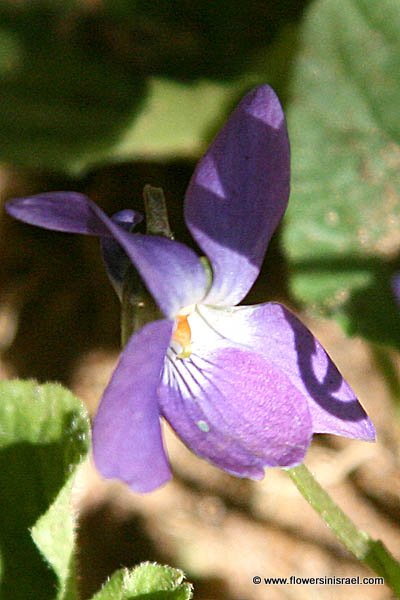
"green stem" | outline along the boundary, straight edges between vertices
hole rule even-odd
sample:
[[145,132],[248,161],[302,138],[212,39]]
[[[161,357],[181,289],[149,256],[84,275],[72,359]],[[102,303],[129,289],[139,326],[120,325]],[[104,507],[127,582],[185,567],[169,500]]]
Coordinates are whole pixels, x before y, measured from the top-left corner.
[[[147,323],[154,321],[163,317],[156,303],[142,281],[141,277],[134,267],[130,265],[127,270],[124,279],[122,288],[121,327],[121,338],[122,348],[126,345],[132,334],[140,329]],[[170,228],[169,223],[166,202],[163,190],[146,184],[143,191],[146,219],[146,235],[157,235],[173,239],[173,235]]]
[[354,556],[384,578],[385,582],[395,593],[396,597],[400,598],[400,565],[386,548],[381,541],[372,539],[367,533],[359,530],[351,520],[335,503],[327,493],[314,478],[306,466],[302,465],[287,470],[288,474],[303,496],[331,529],[335,535]]
[[170,228],[165,197],[162,188],[157,188],[147,184],[144,188],[143,193],[146,217],[146,233],[153,235],[160,235],[173,240],[173,235]]

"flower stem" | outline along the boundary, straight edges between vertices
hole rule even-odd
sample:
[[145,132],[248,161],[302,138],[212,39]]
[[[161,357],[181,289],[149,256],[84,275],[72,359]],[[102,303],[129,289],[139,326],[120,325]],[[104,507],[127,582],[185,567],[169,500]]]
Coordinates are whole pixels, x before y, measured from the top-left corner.
[[132,335],[147,323],[160,319],[162,315],[156,303],[145,287],[137,271],[133,266],[129,266],[126,273],[123,284],[122,291],[121,322],[121,343],[123,348]]
[[287,470],[288,474],[302,495],[319,514],[335,535],[354,556],[384,578],[385,582],[395,593],[396,597],[400,598],[400,565],[386,548],[381,541],[372,539],[367,533],[359,530],[351,520],[335,503],[327,493],[314,478],[306,466],[302,465]]
[[169,223],[165,197],[162,188],[157,188],[147,184],[144,188],[143,193],[146,217],[146,234],[159,235],[172,239],[174,238],[170,228]]
[[[124,347],[132,335],[147,323],[162,318],[162,315],[158,307],[142,281],[136,269],[131,264],[127,270],[125,276],[122,289],[121,328],[121,339],[122,347]],[[143,191],[146,219],[146,235],[158,235],[173,239],[173,235],[169,225],[166,202],[163,190],[146,184]]]

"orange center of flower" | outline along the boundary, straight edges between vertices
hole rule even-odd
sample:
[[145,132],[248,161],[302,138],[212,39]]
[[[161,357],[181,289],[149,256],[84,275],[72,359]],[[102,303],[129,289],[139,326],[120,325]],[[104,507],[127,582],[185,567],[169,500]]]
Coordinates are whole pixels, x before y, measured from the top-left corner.
[[176,326],[175,330],[173,334],[173,340],[181,346],[182,350],[178,355],[178,358],[186,358],[190,356],[191,352],[191,329],[189,324],[187,315],[178,315],[176,319]]

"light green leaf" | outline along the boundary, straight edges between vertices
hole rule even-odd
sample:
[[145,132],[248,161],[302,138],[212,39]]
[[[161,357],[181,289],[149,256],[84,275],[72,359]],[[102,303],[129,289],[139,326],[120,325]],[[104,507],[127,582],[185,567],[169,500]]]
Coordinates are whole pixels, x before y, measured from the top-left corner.
[[400,248],[400,123],[398,116],[400,98],[400,3],[387,0],[320,0],[314,3],[303,25],[301,49],[294,71],[292,98],[288,117],[292,148],[293,180],[284,240],[291,266],[293,291],[300,300],[313,308],[335,316],[353,333],[359,333],[375,340],[400,346],[400,316],[391,289],[391,277],[399,267],[397,259]]
[[[267,73],[275,82],[288,72],[286,65],[295,45],[278,42],[276,49],[270,48],[302,7],[282,10],[273,3],[266,10],[257,3],[245,4],[239,0],[219,3],[199,3],[194,10],[183,0],[173,3],[146,3],[129,0],[106,0],[90,8],[77,0],[38,0],[16,4],[0,1],[0,136],[0,160],[32,168],[61,171],[76,175],[102,163],[122,160],[176,157],[197,158],[210,134],[241,91],[254,81],[261,83]],[[243,19],[255,27],[243,27]]]
[[119,143],[114,150],[115,157],[124,158],[130,157],[151,159],[171,156],[196,157],[205,149],[204,144],[207,139],[208,129],[214,125],[221,113],[225,113],[228,102],[234,98],[243,83],[236,82],[226,83],[218,83],[205,80],[192,83],[181,83],[176,81],[160,78],[150,78],[146,103],[142,111],[126,130]]
[[[53,600],[58,587],[57,599],[75,599],[75,585],[70,568],[73,562],[74,525],[70,503],[70,492],[74,471],[87,451],[89,439],[87,417],[80,402],[70,392],[55,384],[38,385],[34,382],[13,381],[0,383],[0,484],[2,491],[0,495],[0,554],[1,568],[0,597],[5,600],[24,600],[34,598]],[[29,530],[48,563],[54,568],[57,578],[41,558]]]
[[132,570],[124,569],[117,571],[98,593],[91,600],[190,600],[192,597],[192,585],[184,581],[185,577],[182,571],[168,566],[151,563],[143,563]]
[[31,531],[32,538],[44,557],[57,575],[58,583],[57,600],[74,600],[78,597],[76,583],[75,554],[75,520],[71,503],[71,492],[75,476],[75,472],[64,486],[54,502],[45,514],[36,522]]

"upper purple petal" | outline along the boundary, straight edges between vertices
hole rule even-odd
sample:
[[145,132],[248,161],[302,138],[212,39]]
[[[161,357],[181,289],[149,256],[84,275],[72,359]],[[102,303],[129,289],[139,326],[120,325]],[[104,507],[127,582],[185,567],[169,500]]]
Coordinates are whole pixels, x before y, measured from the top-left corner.
[[257,277],[270,239],[282,217],[287,205],[290,180],[290,151],[285,118],[277,96],[269,86],[264,85],[253,90],[242,100],[197,166],[188,188],[185,201],[185,217],[187,225],[196,241],[209,258],[213,269],[213,282],[207,298],[208,304],[236,305],[244,298]]
[[93,425],[93,450],[95,463],[102,476],[109,478],[115,478],[124,481],[136,492],[148,492],[158,487],[170,479],[171,475],[162,442],[157,394],[162,368],[174,324],[166,320],[151,322],[131,337],[121,356],[119,363],[104,394]]
[[375,440],[375,429],[355,395],[319,342],[305,326],[285,307],[276,303],[267,303],[262,305],[237,307],[229,310],[220,310],[207,307],[199,307],[200,312],[210,325],[221,335],[245,345],[260,353],[286,375],[307,400],[313,423],[313,432],[318,433],[330,433],[370,441]]
[[95,235],[103,237],[111,236],[120,244],[142,277],[148,289],[165,315],[171,317],[176,315],[183,307],[196,302],[204,296],[208,285],[205,270],[199,259],[193,251],[181,243],[163,237],[130,233],[121,226],[115,223],[93,202],[83,194],[63,192],[52,192],[10,201],[6,207],[9,214],[24,222],[54,230]]
[[185,443],[197,454],[230,473],[241,477],[262,478],[264,466],[292,466],[301,462],[309,445],[312,434],[311,420],[305,399],[290,381],[288,377],[262,356],[231,342],[212,341],[212,332],[209,342],[199,347],[193,338],[193,352],[189,358],[181,359],[170,349],[159,394],[162,413]]

